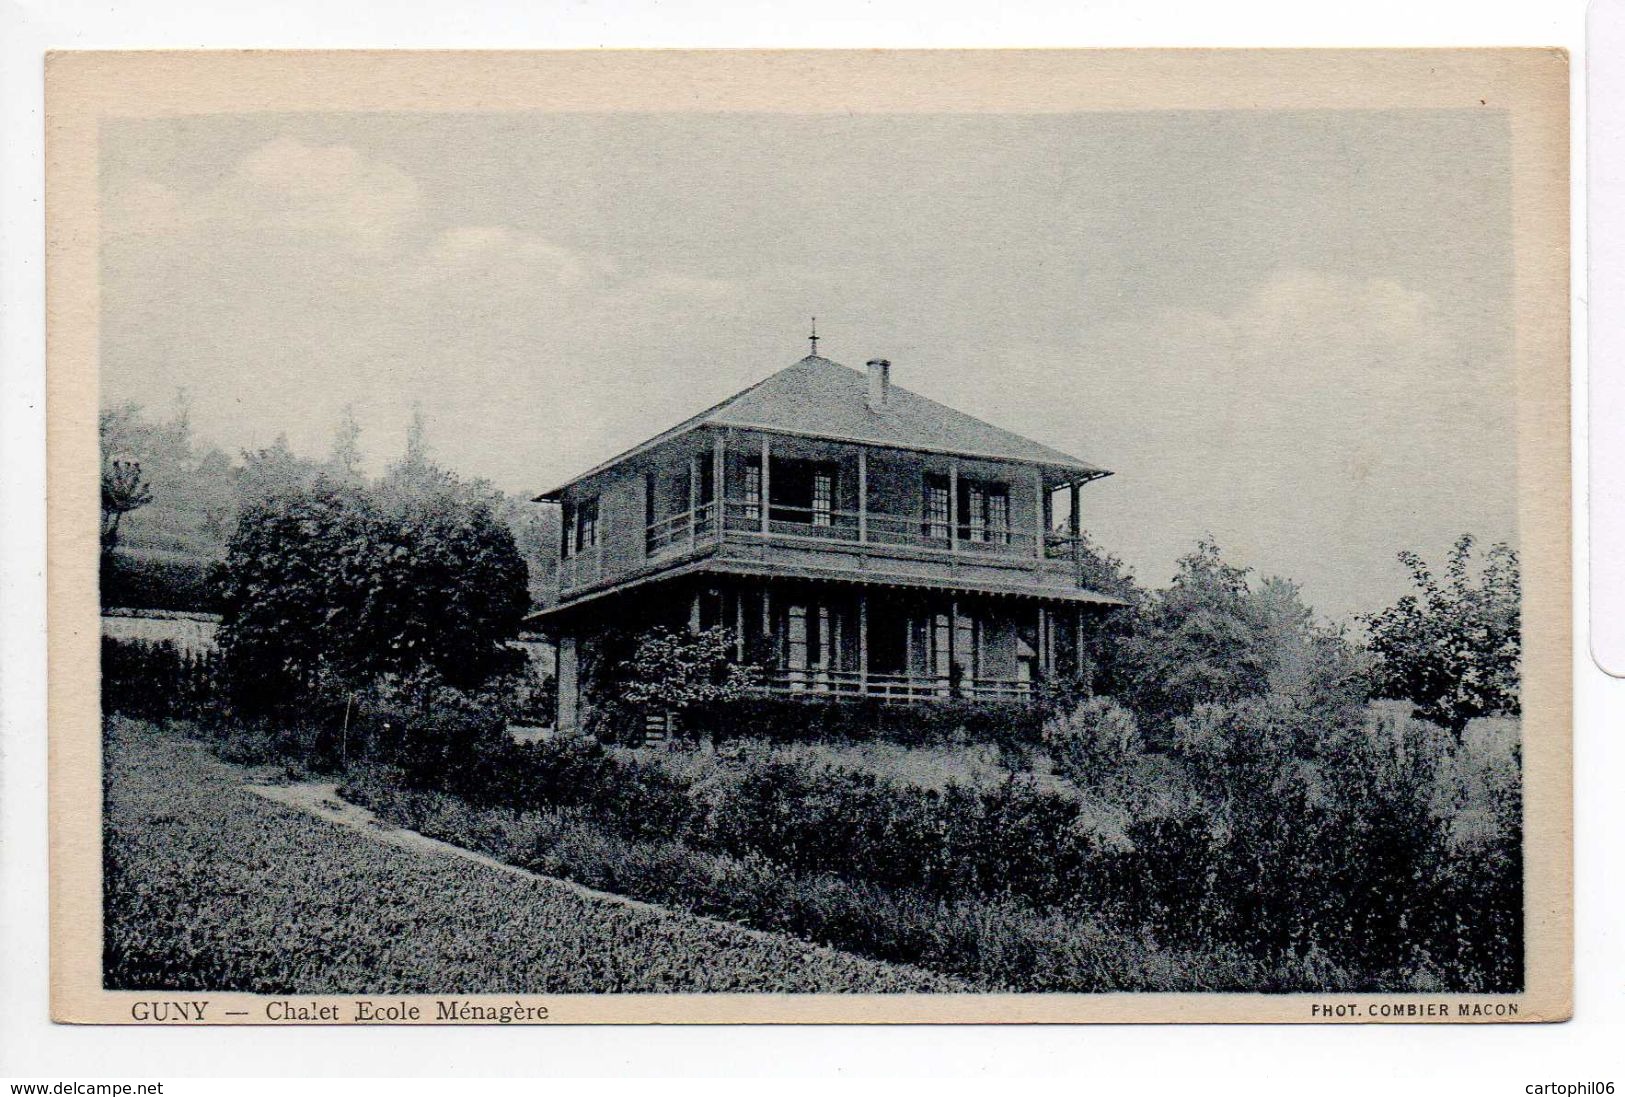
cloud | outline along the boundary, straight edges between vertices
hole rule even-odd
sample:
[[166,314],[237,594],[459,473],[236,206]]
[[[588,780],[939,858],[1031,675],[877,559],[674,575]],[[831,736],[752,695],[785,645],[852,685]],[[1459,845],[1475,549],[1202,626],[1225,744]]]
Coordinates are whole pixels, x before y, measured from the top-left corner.
[[[313,143],[282,136],[251,148],[205,182],[186,176],[116,180],[108,185],[106,265],[106,379],[109,399],[159,400],[180,386],[196,394],[198,426],[234,444],[263,444],[282,429],[307,453],[323,450],[343,405],[355,404],[375,465],[389,458],[414,403],[422,403],[433,432],[465,451],[489,442],[496,454],[476,471],[526,481],[541,476],[519,456],[543,447],[576,464],[596,460],[606,432],[640,430],[666,411],[648,401],[671,341],[712,314],[727,314],[742,289],[731,282],[649,264],[632,266],[558,242],[541,226],[503,223],[489,207],[475,217],[437,205],[434,194],[396,165],[347,145]],[[617,346],[628,369],[590,385],[563,383],[560,371],[602,359],[605,346]]]
[[340,145],[311,145],[282,136],[255,149],[239,161],[231,178],[214,195],[217,216],[234,216],[260,230],[283,231],[302,238],[302,244],[321,239],[364,253],[387,253],[404,242],[424,221],[425,199],[417,183],[393,165],[363,156],[353,148]]
[[609,259],[593,257],[555,243],[537,233],[496,225],[468,225],[443,230],[435,235],[422,256],[417,270],[424,278],[434,281],[459,281],[472,277],[485,279],[487,291],[501,292],[506,288],[536,283],[567,291],[581,290],[602,284],[616,274],[616,264]]
[[1085,363],[1023,362],[1024,402],[1037,397],[1047,409],[1031,427],[1041,437],[1076,440],[1078,450],[1120,474],[1089,489],[1091,518],[1107,544],[1127,547],[1148,580],[1162,582],[1169,562],[1210,530],[1244,563],[1306,582],[1325,611],[1342,615],[1396,592],[1403,577],[1392,561],[1399,548],[1439,553],[1462,531],[1497,540],[1515,535],[1511,349],[1478,349],[1463,333],[1479,323],[1426,291],[1393,280],[1288,268],[1276,271],[1221,310],[1163,308],[1087,327],[1080,334]]

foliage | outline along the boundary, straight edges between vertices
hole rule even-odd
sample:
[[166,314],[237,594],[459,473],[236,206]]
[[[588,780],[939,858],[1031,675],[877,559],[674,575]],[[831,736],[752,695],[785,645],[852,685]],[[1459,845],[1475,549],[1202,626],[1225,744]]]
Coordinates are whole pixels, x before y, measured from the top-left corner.
[[104,553],[111,553],[118,546],[119,526],[123,516],[152,502],[153,494],[150,482],[144,478],[138,461],[126,458],[114,458],[104,463],[101,475],[101,545]]
[[202,720],[218,711],[222,691],[222,661],[216,652],[184,652],[172,642],[151,643],[124,641],[104,636],[101,641],[101,694],[104,713],[121,713],[153,720],[179,719]]
[[878,698],[837,698],[816,695],[792,696],[759,694],[701,706],[690,717],[691,726],[702,727],[719,743],[742,739],[761,739],[777,742],[818,741],[864,742],[878,740],[913,746],[974,742],[993,744],[1013,756],[1027,756],[1041,744],[1043,713],[1038,708],[1001,702],[947,699],[926,704],[893,702]]
[[1146,598],[1132,635],[1124,642],[1116,696],[1133,710],[1154,743],[1166,744],[1174,722],[1204,705],[1236,703],[1278,692],[1332,720],[1364,703],[1370,694],[1364,661],[1341,630],[1317,623],[1293,583],[1271,577],[1252,587],[1247,570],[1226,563],[1212,538],[1203,538],[1194,551],[1182,558],[1171,586]]
[[234,507],[233,469],[227,455],[217,448],[199,445],[192,435],[189,411],[183,398],[169,418],[158,421],[145,415],[133,404],[105,408],[99,415],[99,439],[103,465],[120,460],[138,464],[142,478],[150,487],[152,501],[126,514],[118,526],[117,547],[120,556],[189,563],[202,568],[221,558]]
[[[126,516],[119,528],[118,552],[112,555],[112,587],[104,589],[103,604],[196,610],[213,609],[214,594],[207,582],[213,565],[224,558],[228,540],[240,514],[284,492],[308,490],[320,476],[339,484],[364,485],[360,428],[352,409],[345,409],[338,422],[329,455],[321,462],[296,454],[284,434],[269,445],[232,455],[195,438],[184,397],[168,418],[152,415],[132,403],[105,408],[100,414],[100,442],[103,461],[117,458],[137,461],[153,492],[153,502]],[[534,598],[548,597],[554,570],[548,565],[558,540],[556,508],[534,508],[527,499],[490,492],[488,498],[495,518],[513,532],[518,549],[530,567]],[[428,465],[420,420],[414,445]]]
[[663,709],[685,712],[696,707],[741,700],[760,678],[756,667],[733,661],[734,635],[729,629],[719,626],[694,632],[657,627],[640,638],[625,673],[623,695],[627,703],[642,710]]
[[1106,776],[1121,770],[1129,758],[1138,753],[1142,748],[1138,722],[1130,711],[1109,697],[1093,697],[1080,702],[1068,715],[1047,720],[1044,730],[1045,745],[1057,773],[1082,786],[1095,785]]
[[166,558],[154,555],[132,555],[121,552],[102,553],[99,563],[100,600],[103,608],[147,609],[204,612],[218,612],[220,608],[220,566],[218,562],[190,557]]
[[345,797],[364,804],[393,823],[550,875],[774,932],[787,933],[887,961],[917,965],[967,981],[966,989],[989,991],[1055,991],[1256,989],[1264,979],[1292,985],[1294,973],[1263,973],[1237,953],[1223,950],[1204,956],[1164,949],[1093,915],[1034,910],[1019,903],[984,897],[941,899],[828,874],[796,875],[763,858],[708,851],[666,836],[628,837],[579,808],[513,813],[500,808],[475,809],[445,793],[404,790],[364,773],[343,788]]
[[228,548],[220,642],[232,673],[238,702],[249,714],[304,700],[324,677],[352,690],[386,674],[404,678],[427,668],[455,686],[468,689],[515,665],[519,655],[507,647],[529,605],[525,569],[509,531],[495,517],[486,493],[443,474],[421,480],[387,479],[374,489],[317,478],[310,487],[284,486],[271,491],[242,514]]
[[[1451,769],[1460,753],[1449,735],[1418,720],[1373,720],[1368,713],[1327,728],[1315,707],[1271,694],[1227,706],[1205,705],[1178,722],[1177,761],[1197,790],[1195,798],[1149,809],[1129,772],[1143,760],[1134,749],[1127,714],[1103,699],[1086,705],[1078,725],[1112,729],[1110,747],[1081,749],[1091,767],[1088,797],[1046,788],[1016,775],[994,786],[927,788],[802,757],[748,753],[670,766],[573,737],[520,746],[496,739],[474,760],[437,769],[415,787],[451,793],[473,809],[567,815],[597,835],[592,848],[658,845],[672,864],[652,882],[632,873],[651,896],[705,910],[713,900],[686,865],[717,858],[764,865],[823,894],[869,894],[876,905],[948,904],[966,916],[982,902],[1042,919],[1063,914],[1141,936],[1188,956],[1237,956],[1293,989],[1389,989],[1423,983],[1460,990],[1512,990],[1521,984],[1517,812],[1477,808],[1472,840],[1457,839],[1464,801],[1441,788],[1441,772],[1471,773],[1477,787],[1516,788],[1515,765]],[[844,917],[843,946],[964,975],[982,971],[969,956],[892,949],[854,905]],[[593,856],[558,853],[547,871],[606,871]],[[1095,797],[1104,796],[1126,814],[1120,832],[1100,830]],[[1500,913],[1487,920],[1464,919],[1448,903],[1466,895]],[[371,806],[386,810],[388,778],[362,783]],[[824,922],[802,917],[774,925],[800,933],[829,932]],[[614,874],[597,886],[632,886]]]
[[1488,715],[1518,715],[1522,609],[1518,554],[1504,543],[1492,546],[1486,553],[1475,583],[1471,557],[1474,537],[1464,534],[1452,548],[1442,584],[1416,552],[1403,552],[1398,556],[1410,573],[1416,593],[1406,595],[1394,605],[1365,618],[1369,646],[1376,660],[1376,682],[1382,696],[1412,701],[1419,717],[1441,724],[1459,734],[1471,718]]
[[524,877],[439,854],[404,849],[269,802],[241,787],[242,774],[210,760],[195,746],[164,736],[149,725],[114,717],[108,724],[104,815],[104,985],[112,990],[245,992],[272,995],[432,995],[639,992],[889,992],[957,989],[952,980],[689,917],[586,898],[553,881]]

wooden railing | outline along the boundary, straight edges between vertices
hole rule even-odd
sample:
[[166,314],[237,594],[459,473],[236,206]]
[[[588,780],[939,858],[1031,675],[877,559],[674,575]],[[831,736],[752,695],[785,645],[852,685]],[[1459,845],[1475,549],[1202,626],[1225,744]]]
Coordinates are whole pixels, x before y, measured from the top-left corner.
[[[792,506],[778,503],[769,506],[765,536],[822,539],[856,544],[889,545],[966,556],[990,556],[1002,559],[1037,561],[1034,531],[999,525],[961,525],[955,530],[920,516]],[[696,548],[716,536],[719,506],[714,501],[661,518],[645,527],[645,553],[650,558]],[[559,562],[560,593],[569,593],[611,578],[605,571],[602,536],[598,544]],[[762,505],[730,498],[720,508],[726,534],[763,537]],[[1044,534],[1043,560],[1081,562],[1081,540],[1053,532]]]
[[659,520],[647,526],[645,540],[646,552],[651,556],[670,548],[692,546],[700,537],[715,534],[715,503],[704,503],[692,510],[686,510]]
[[[962,523],[954,530],[950,523],[934,522],[921,516],[793,506],[777,503],[768,507],[766,534],[827,539],[870,544],[905,546],[947,552],[1035,559],[1036,531],[1004,525]],[[762,535],[762,504],[729,498],[725,505],[725,529],[730,533]],[[1080,541],[1062,534],[1050,533],[1045,535],[1045,560],[1073,560]]]
[[852,697],[872,697],[897,700],[943,700],[955,698],[985,700],[1020,701],[1030,699],[1033,690],[1030,682],[1006,679],[963,679],[955,685],[949,678],[934,676],[867,673],[810,667],[803,669],[779,669],[766,672],[758,689],[775,694],[821,694]]

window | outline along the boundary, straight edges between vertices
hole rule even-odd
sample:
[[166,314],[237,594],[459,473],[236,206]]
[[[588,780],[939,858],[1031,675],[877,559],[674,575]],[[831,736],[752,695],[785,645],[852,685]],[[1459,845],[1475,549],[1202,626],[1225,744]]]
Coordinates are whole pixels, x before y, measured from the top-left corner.
[[1010,512],[1008,492],[1003,486],[989,487],[986,493],[986,525],[991,543],[1006,545],[1010,543]]
[[760,458],[752,458],[747,461],[745,472],[744,497],[745,504],[744,515],[747,520],[760,521],[762,501],[762,468]]
[[967,542],[986,544],[1009,544],[1009,500],[1006,486],[1001,483],[960,480],[959,517],[960,537]]
[[946,540],[950,538],[950,524],[951,520],[949,490],[946,478],[932,475],[925,479],[925,514],[924,533],[927,538]]
[[575,549],[577,553],[595,548],[598,544],[598,499],[594,497],[580,502],[576,508],[575,535]]
[[833,503],[836,479],[835,467],[828,463],[786,458],[775,458],[771,468],[769,509],[772,522],[808,526],[831,527],[834,519]]
[[812,501],[812,522],[813,526],[829,527],[832,523],[833,497],[833,475],[829,470],[819,469],[814,474]]

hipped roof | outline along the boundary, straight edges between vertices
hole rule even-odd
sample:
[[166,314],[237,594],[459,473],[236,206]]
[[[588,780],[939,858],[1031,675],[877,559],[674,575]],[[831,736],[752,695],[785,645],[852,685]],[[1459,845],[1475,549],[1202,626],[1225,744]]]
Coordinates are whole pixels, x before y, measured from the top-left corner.
[[569,486],[669,440],[703,427],[730,427],[893,448],[1024,463],[1071,471],[1086,480],[1111,474],[1106,469],[961,412],[895,384],[889,385],[885,406],[877,412],[869,406],[867,374],[819,356],[811,355],[539,497],[537,501],[558,498]]

